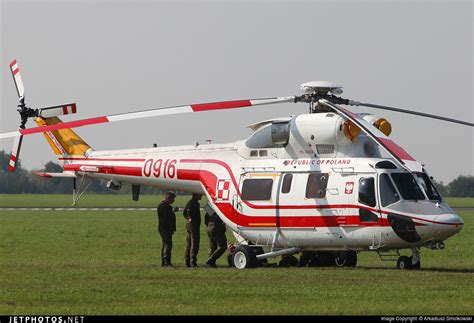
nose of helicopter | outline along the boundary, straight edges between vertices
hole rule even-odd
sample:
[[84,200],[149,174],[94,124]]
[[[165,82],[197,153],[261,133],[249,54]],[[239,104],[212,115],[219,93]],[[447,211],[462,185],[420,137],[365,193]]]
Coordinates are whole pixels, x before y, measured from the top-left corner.
[[449,234],[451,235],[459,232],[462,228],[464,224],[463,220],[456,214],[442,214],[437,216],[436,216],[434,220],[437,224],[441,225],[445,234]]

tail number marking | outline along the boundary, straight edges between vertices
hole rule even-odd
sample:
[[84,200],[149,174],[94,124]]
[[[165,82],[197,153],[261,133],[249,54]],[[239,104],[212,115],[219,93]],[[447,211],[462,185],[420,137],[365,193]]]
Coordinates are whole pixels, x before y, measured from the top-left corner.
[[163,178],[174,178],[176,174],[176,166],[177,160],[173,159],[174,160],[166,159],[167,160],[159,159],[155,160],[153,159],[147,159],[143,166],[143,175],[146,177],[150,177],[152,176],[158,178],[162,177]]

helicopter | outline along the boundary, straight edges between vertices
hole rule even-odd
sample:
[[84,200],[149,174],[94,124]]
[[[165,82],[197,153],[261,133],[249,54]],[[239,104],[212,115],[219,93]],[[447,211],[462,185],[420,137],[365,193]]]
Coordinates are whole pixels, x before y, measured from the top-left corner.
[[[77,104],[71,103],[42,108],[30,108],[25,105],[25,91],[17,61],[13,60],[10,66],[19,99],[18,110],[21,119],[19,129],[0,134],[0,139],[15,138],[8,169],[14,172],[24,136],[42,133],[63,166],[62,173],[37,172],[37,176],[47,177],[73,178],[73,200],[75,204],[85,191],[91,179],[105,180],[109,188],[118,190],[125,184],[132,184],[132,199],[138,201],[141,185],[206,195],[208,212],[215,212],[232,231],[237,242],[230,246],[229,264],[239,269],[250,268],[266,264],[268,258],[282,256],[281,265],[356,267],[358,253],[364,251],[377,252],[381,260],[396,260],[398,269],[419,269],[421,265],[420,248],[439,250],[445,248],[445,240],[460,232],[465,223],[440,195],[423,166],[389,137],[393,128],[389,121],[375,114],[350,112],[346,106],[359,106],[392,111],[436,119],[472,127],[473,123],[425,113],[356,101],[342,98],[343,88],[331,82],[313,81],[301,84],[302,94],[283,97],[237,100],[176,106],[63,122],[57,117],[77,113]],[[72,129],[91,125],[168,115],[244,108],[283,103],[304,103],[309,105],[309,113],[265,120],[248,126],[254,132],[247,139],[225,144],[211,144],[102,151],[96,151]],[[31,117],[39,127],[26,128],[26,123]],[[411,249],[412,256],[401,256],[402,249]]]

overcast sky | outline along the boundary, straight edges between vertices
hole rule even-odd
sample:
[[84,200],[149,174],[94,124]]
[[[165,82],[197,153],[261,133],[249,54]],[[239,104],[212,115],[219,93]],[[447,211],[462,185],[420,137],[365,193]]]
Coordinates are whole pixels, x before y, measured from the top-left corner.
[[[165,106],[225,100],[294,95],[299,94],[299,84],[312,80],[328,80],[344,85],[345,97],[361,101],[412,109],[473,122],[473,1],[399,1],[234,1],[217,2],[109,1],[1,1],[1,85],[0,132],[17,130],[19,122],[16,93],[9,69],[9,62],[15,57],[19,62],[26,91],[26,102],[31,108],[77,101],[79,114],[64,119],[69,120]],[[305,104],[288,104],[251,109],[171,116],[81,128],[76,130],[95,150],[149,147],[155,142],[162,146],[187,144],[208,139],[221,143],[242,139],[251,134],[246,125],[265,119],[308,112]],[[474,131],[468,127],[417,117],[353,107],[353,111],[374,112],[390,120],[393,127],[392,138],[423,164],[436,179],[448,182],[460,174],[473,175],[474,153]],[[28,168],[39,168],[55,157],[42,135],[25,137],[20,161]],[[10,151],[13,139],[0,142],[0,148]]]

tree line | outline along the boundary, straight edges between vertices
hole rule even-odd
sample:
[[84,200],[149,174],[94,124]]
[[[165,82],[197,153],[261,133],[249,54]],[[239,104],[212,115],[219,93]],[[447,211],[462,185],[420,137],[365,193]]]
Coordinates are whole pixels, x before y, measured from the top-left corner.
[[[27,170],[23,168],[20,161],[17,162],[15,173],[11,173],[8,168],[10,157],[5,151],[0,150],[0,193],[17,193],[58,194],[62,193],[69,194],[72,192],[72,179],[55,178],[45,179],[36,175],[34,170]],[[446,185],[442,182],[433,181],[438,190],[442,196],[459,197],[474,197],[474,176],[463,176],[461,175]],[[104,181],[93,180],[88,188],[88,192],[102,194],[131,194],[131,185],[124,185],[121,190],[117,191],[107,188]],[[63,167],[51,161],[47,163],[42,171],[47,172],[62,172]],[[156,188],[142,187],[141,194],[163,194],[162,190]]]

